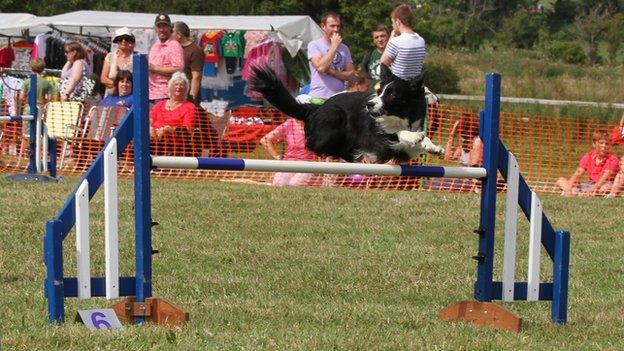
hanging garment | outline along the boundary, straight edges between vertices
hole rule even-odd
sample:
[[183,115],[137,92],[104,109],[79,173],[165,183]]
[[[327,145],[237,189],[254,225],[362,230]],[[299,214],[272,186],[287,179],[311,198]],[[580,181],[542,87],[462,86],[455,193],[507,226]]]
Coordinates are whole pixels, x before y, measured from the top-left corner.
[[4,67],[6,68],[11,67],[12,64],[15,59],[15,54],[13,48],[9,46],[6,47],[1,49],[0,50],[0,67]]
[[[268,40],[261,43],[257,46],[251,49],[242,71],[242,80],[248,80],[251,74],[251,67],[266,67],[272,69],[283,83],[287,85],[287,72],[282,59],[282,44],[276,40]],[[257,92],[246,89],[244,94],[255,100],[262,101],[262,95]]]

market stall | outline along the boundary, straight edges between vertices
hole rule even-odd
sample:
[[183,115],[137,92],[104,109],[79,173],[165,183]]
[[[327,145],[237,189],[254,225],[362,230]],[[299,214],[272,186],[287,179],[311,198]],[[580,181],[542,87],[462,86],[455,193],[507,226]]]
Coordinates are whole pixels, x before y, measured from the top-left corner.
[[[249,103],[261,106],[261,98],[245,89],[251,63],[257,63],[271,67],[285,80],[304,82],[309,76],[305,54],[301,49],[306,47],[309,42],[323,36],[320,27],[308,16],[202,16],[170,14],[171,21],[183,21],[190,27],[205,54],[204,73],[202,80],[202,106],[214,125],[222,125],[226,128],[217,128],[231,145],[243,145],[232,148],[238,150],[252,150],[257,140],[274,126],[272,122],[279,123],[284,117],[275,112],[269,113],[263,107],[244,108]],[[48,17],[39,17],[29,14],[0,14],[0,36],[10,39],[4,45],[16,50],[15,42],[27,42],[25,50],[19,67],[24,68],[30,57],[44,57],[48,68],[60,68],[64,63],[63,45],[68,41],[79,41],[94,55],[93,63],[101,62],[99,56],[112,49],[111,44],[112,35],[118,28],[128,27],[136,38],[135,50],[139,53],[147,53],[156,39],[153,31],[155,14],[147,13],[96,11],[77,11]],[[210,45],[223,45],[219,40],[239,37],[244,48],[238,53],[233,67],[227,65],[221,57],[215,58],[213,69],[206,69]],[[93,77],[99,77],[98,65],[94,63],[89,72]],[[34,52],[38,47],[37,43],[42,43],[47,49]],[[228,130],[232,131],[231,139]]]

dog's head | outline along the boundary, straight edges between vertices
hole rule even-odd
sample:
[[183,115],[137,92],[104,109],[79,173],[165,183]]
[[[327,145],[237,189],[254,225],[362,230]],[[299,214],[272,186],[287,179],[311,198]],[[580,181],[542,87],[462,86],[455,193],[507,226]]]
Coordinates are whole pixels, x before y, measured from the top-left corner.
[[408,119],[414,119],[418,115],[417,111],[420,111],[419,106],[425,99],[423,86],[424,76],[424,72],[418,76],[409,80],[404,80],[397,77],[392,73],[388,67],[382,64],[381,67],[381,81],[380,88],[375,96],[368,101],[366,105],[369,113],[374,117],[385,115],[390,115]]

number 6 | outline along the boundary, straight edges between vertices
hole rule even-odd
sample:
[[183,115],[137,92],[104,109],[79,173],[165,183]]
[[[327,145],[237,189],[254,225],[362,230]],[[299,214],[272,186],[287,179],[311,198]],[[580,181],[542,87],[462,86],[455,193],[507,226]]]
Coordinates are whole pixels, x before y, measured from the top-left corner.
[[[106,317],[104,313],[100,312],[95,312],[91,314],[91,319],[93,326],[96,330],[100,330],[102,325],[106,327],[106,328],[110,330],[112,328],[109,322],[105,319]],[[98,318],[104,318],[102,319],[96,319]]]

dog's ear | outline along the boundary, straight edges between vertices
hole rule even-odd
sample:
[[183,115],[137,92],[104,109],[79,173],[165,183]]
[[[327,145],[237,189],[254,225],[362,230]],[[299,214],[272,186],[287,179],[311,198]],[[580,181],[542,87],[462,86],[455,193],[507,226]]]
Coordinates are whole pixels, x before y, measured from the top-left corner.
[[380,77],[381,85],[383,86],[392,81],[396,78],[388,66],[382,63],[380,65]]
[[414,90],[418,90],[418,89],[423,87],[426,74],[425,76],[425,72],[423,69],[420,74],[417,76],[409,80],[409,83],[410,89]]

